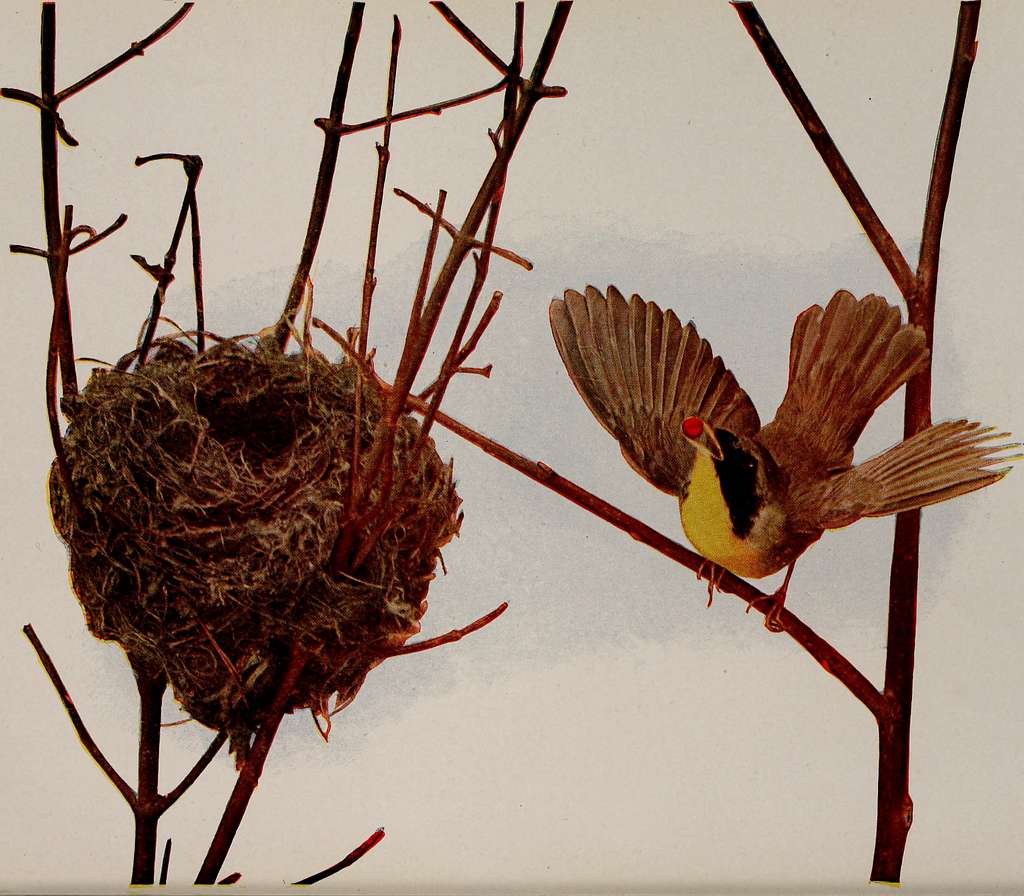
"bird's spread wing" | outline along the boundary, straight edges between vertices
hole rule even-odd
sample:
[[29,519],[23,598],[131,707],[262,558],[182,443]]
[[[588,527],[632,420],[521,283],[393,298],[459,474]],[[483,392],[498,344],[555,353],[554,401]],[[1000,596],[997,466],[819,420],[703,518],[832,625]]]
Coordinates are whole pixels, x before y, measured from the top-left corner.
[[748,396],[691,323],[683,326],[671,310],[662,311],[656,304],[633,295],[628,304],[619,291],[610,286],[606,296],[589,286],[584,294],[568,289],[563,299],[552,300],[549,312],[555,342],[574,385],[599,422],[618,440],[627,462],[654,486],[677,495],[688,481],[695,451],[682,435],[682,422],[689,416],[699,416],[713,426],[722,427],[738,435],[753,435],[760,427],[758,415]]
[[869,295],[859,300],[843,289],[835,294],[825,308],[814,304],[796,318],[791,343],[788,389],[773,421],[765,426],[758,437],[777,459],[784,458],[794,479],[812,479],[827,471],[850,467],[855,443],[875,410],[927,361],[928,353],[924,331],[918,326],[902,325],[899,310],[877,295]]

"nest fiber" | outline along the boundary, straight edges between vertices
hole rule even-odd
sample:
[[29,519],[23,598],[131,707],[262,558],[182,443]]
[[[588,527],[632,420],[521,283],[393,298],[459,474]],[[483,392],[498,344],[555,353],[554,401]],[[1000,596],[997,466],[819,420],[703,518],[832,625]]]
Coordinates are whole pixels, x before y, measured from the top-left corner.
[[[440,549],[457,533],[461,517],[450,464],[443,464],[429,438],[414,452],[419,425],[409,416],[399,419],[393,458],[395,475],[389,526],[360,567],[349,574],[332,571],[331,557],[346,517],[354,425],[356,374],[350,363],[331,363],[315,353],[291,355],[226,340],[198,356],[179,342],[164,343],[150,362],[133,371],[96,370],[82,392],[65,405],[71,423],[64,444],[81,510],[75,514],[54,467],[49,482],[54,523],[69,549],[72,583],[94,636],[119,642],[135,665],[164,670],[184,710],[203,724],[230,733],[232,748],[241,759],[274,692],[295,638],[312,655],[288,701],[288,711],[308,707],[321,714],[349,703],[370,669],[418,630]],[[375,386],[364,383],[360,430],[362,457],[367,457],[381,417],[382,399]],[[367,504],[380,498],[372,489]]]

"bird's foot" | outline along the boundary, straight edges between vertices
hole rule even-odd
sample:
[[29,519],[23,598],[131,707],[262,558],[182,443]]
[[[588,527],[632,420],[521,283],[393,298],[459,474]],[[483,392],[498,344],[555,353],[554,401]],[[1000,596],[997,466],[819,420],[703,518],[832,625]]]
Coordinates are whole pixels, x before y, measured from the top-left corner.
[[697,581],[707,580],[708,584],[708,600],[707,607],[711,608],[715,591],[720,591],[720,582],[725,573],[725,569],[711,561],[704,559],[696,572]]
[[765,595],[748,601],[747,614],[753,606],[759,609],[762,604],[769,603],[769,607],[765,613],[764,625],[770,631],[777,633],[784,631],[780,619],[785,603],[785,592],[781,590],[769,595]]
[[753,605],[760,609],[760,605],[765,602],[770,602],[770,607],[765,613],[765,627],[770,631],[777,633],[784,630],[781,620],[781,615],[783,611],[789,584],[795,567],[795,560],[788,565],[785,578],[780,588],[770,595],[766,595],[748,602],[747,613]]

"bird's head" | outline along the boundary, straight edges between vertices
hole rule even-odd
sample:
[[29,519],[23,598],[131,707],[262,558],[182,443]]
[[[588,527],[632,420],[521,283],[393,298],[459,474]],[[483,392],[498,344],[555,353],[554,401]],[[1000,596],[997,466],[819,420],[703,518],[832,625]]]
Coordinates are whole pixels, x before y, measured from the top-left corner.
[[683,421],[682,428],[683,434],[687,441],[700,452],[705,454],[715,461],[722,461],[724,457],[722,446],[714,429],[703,418],[696,416],[690,416]]

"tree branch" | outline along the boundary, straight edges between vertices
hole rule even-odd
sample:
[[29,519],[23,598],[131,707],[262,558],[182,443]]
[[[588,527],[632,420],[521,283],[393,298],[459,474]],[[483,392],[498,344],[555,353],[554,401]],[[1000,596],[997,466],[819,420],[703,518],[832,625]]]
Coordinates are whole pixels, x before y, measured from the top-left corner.
[[[174,278],[173,272],[186,218],[197,206],[195,195],[198,181],[204,164],[199,156],[174,153],[159,153],[147,156],[140,156],[135,159],[135,165],[140,167],[154,160],[174,160],[182,163],[186,176],[186,187],[169,247],[160,266],[150,265],[140,256],[132,256],[157,282],[152,301],[151,311],[142,340],[137,353],[138,362],[140,366],[146,362],[168,289]],[[197,262],[195,234],[198,227],[197,219],[193,218],[193,259],[197,288],[197,317],[201,318],[201,262]]]
[[427,651],[443,645],[456,642],[468,635],[488,625],[504,613],[508,608],[508,602],[502,602],[498,607],[466,626],[423,641],[387,649],[384,655],[388,657],[393,657]]
[[[323,150],[316,180],[308,225],[298,265],[284,309],[274,331],[274,340],[282,351],[287,343],[296,312],[301,301],[316,252],[328,209],[335,170],[340,149],[341,135],[325,127]],[[360,35],[365,3],[353,2],[351,10],[331,105],[329,121],[334,125],[342,122],[355,55]]]
[[216,880],[261,775],[267,757],[295,686],[309,657],[296,640],[291,647],[287,665],[283,672],[273,700],[256,734],[239,774],[218,827],[196,879],[195,884],[213,884]]
[[[876,836],[871,876],[872,881],[899,882],[906,843],[913,817],[913,804],[909,791],[910,734],[915,650],[921,511],[915,510],[897,515],[891,566],[884,695],[892,710],[889,718],[879,723],[879,767]],[[961,3],[950,74],[934,153],[915,288],[908,300],[910,322],[923,327],[929,348],[933,347],[935,303],[941,236],[961,121],[975,54],[980,5],[977,1]],[[933,355],[929,355],[925,368],[907,383],[904,419],[904,438],[915,435],[931,423],[931,387]]]
[[904,297],[909,301],[915,289],[915,279],[907,261],[891,235],[882,223],[840,152],[752,2],[732,2],[733,6],[818,152]]
[[131,808],[135,808],[137,801],[135,792],[112,766],[93,739],[79,713],[51,658],[36,634],[31,624],[27,624],[21,629],[32,645],[63,705],[82,745],[113,784]]
[[384,828],[378,828],[374,833],[339,862],[322,871],[295,882],[294,885],[311,885],[319,882],[352,865],[378,844],[385,836]]
[[211,742],[206,750],[176,787],[162,797],[161,811],[166,811],[191,787],[209,765],[227,740],[227,734],[221,730]]
[[139,41],[132,42],[128,50],[72,85],[60,91],[54,98],[55,104],[58,105],[112,72],[133,58],[143,56],[146,49],[166,35],[184,19],[194,6],[194,2],[187,2],[166,21],[146,37]]

